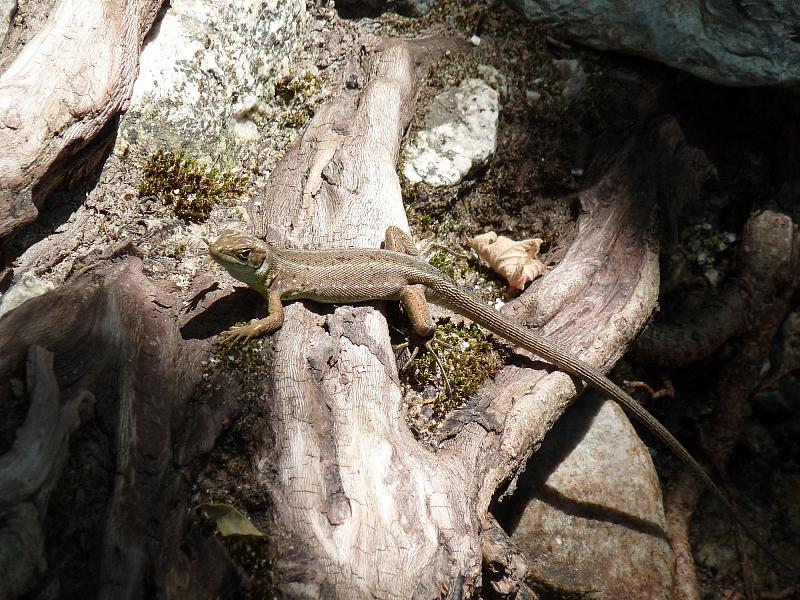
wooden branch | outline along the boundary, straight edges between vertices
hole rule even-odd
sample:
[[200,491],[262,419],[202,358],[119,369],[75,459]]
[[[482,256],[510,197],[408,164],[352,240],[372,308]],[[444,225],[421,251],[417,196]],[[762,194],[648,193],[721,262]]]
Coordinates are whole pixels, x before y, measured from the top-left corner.
[[[713,425],[705,442],[718,472],[723,472],[744,424],[747,400],[757,387],[759,375],[768,356],[775,335],[790,308],[791,300],[799,284],[797,274],[800,269],[800,235],[791,217],[771,210],[752,214],[742,233],[742,266],[735,280],[744,288],[737,293],[748,295],[748,329],[741,337],[731,341],[733,348],[718,376],[714,395],[717,402]],[[689,521],[705,488],[684,467],[671,479],[665,501],[668,523],[668,534],[677,559],[676,598],[690,600],[700,597],[689,538]],[[733,283],[724,295],[736,294]]]
[[752,326],[754,315],[759,312],[765,300],[777,289],[768,278],[780,264],[775,261],[785,260],[785,256],[775,256],[781,246],[774,246],[773,235],[753,236],[752,229],[768,216],[762,215],[759,220],[751,219],[746,226],[739,252],[739,267],[725,282],[718,293],[712,294],[690,313],[681,315],[669,322],[656,322],[645,330],[635,346],[636,354],[647,363],[664,367],[679,367],[706,359],[719,350],[722,346],[738,336],[745,335]]
[[[271,520],[302,554],[276,573],[279,588],[312,585],[330,597],[361,595],[396,597],[433,596],[459,588],[467,595],[479,585],[482,559],[481,533],[491,497],[521,465],[576,393],[573,381],[567,375],[511,367],[483,392],[492,399],[491,411],[506,427],[499,438],[472,423],[435,456],[414,442],[402,418],[396,368],[383,316],[371,307],[332,309],[297,303],[287,307],[285,326],[271,338],[267,375],[273,418],[252,461],[277,515]],[[320,109],[306,131],[273,172],[268,189],[249,203],[248,210],[255,233],[280,244],[314,247],[378,247],[387,224],[406,226],[394,167],[400,138],[407,124],[415,91],[414,48],[398,42],[369,47],[362,67],[367,84],[360,98],[343,89],[341,100]],[[551,293],[545,331],[593,363],[609,369],[652,310],[657,293],[657,246],[649,235],[653,207],[665,180],[694,152],[686,146],[677,123],[667,120],[655,124],[614,154],[613,170],[581,197],[588,214],[581,220],[581,239],[548,284],[531,295]],[[514,316],[520,317],[527,306],[521,303]],[[570,294],[554,294],[553,289],[570,290]]]
[[116,0],[100,3],[77,0],[61,0],[52,12],[43,29],[25,45],[17,58],[0,76],[0,179],[0,240],[35,219],[48,193],[64,180],[68,168],[81,151],[119,112],[126,109],[137,73],[141,46],[164,0]]
[[[686,145],[681,129],[671,117],[654,120],[619,149],[601,145],[594,166],[598,183],[580,194],[585,213],[580,217],[578,238],[555,270],[507,309],[519,321],[538,324],[543,332],[600,369],[610,368],[654,309],[658,287],[657,244],[651,234],[652,211],[664,194],[671,197],[675,181],[684,181],[679,195],[688,200],[697,193],[710,165],[702,154]],[[547,574],[549,585],[571,593],[601,584],[618,596],[668,593],[671,564],[668,547],[663,542],[664,519],[654,470],[646,449],[625,426],[602,419],[603,410],[587,420],[587,429],[580,442],[596,445],[583,456],[591,458],[563,460],[542,476],[535,455],[528,464],[536,483],[513,482],[523,497],[536,500],[525,529],[539,528],[542,543],[527,549],[537,556],[547,547],[547,561],[532,561],[533,573]],[[514,366],[506,368],[483,393],[492,399],[488,414],[505,425],[499,435],[488,433],[481,437],[477,427],[465,430],[451,445],[476,458],[467,464],[479,472],[478,514],[485,512],[501,486],[519,472],[576,395],[575,383],[563,373]],[[602,481],[589,475],[583,480],[576,473],[608,453],[629,457],[608,470],[618,474]],[[556,529],[563,539],[598,540],[597,548],[590,552],[580,551],[568,541],[556,546],[546,542]],[[551,492],[533,492],[529,487],[546,483]],[[629,523],[615,532],[606,521]],[[614,551],[627,545],[642,553]],[[606,566],[601,574],[596,570],[598,560]],[[564,449],[556,453],[581,455]],[[612,435],[607,428],[617,427]]]
[[[671,188],[661,183],[672,178],[704,178],[709,164],[700,159],[698,151],[687,146],[677,123],[670,117],[653,123],[633,138],[609,161],[609,150],[599,150],[600,161],[611,166],[598,183],[580,195],[585,214],[580,217],[578,238],[559,265],[517,301],[505,308],[516,320],[539,325],[543,333],[556,340],[585,360],[605,370],[614,364],[655,307],[658,289],[657,244],[651,233],[652,212],[663,192]],[[485,446],[487,469],[482,476],[481,506],[487,506],[499,484],[511,477],[560,416],[576,393],[574,382],[564,373],[517,369],[501,373],[489,391],[494,397],[490,412],[506,424],[498,445]],[[502,460],[487,458],[496,451],[501,452]]]
[[[0,318],[0,381],[10,381],[25,369],[27,355],[28,391],[31,401],[26,422],[17,429],[15,447],[0,458],[0,494],[4,513],[13,516],[0,536],[6,539],[11,528],[24,548],[13,556],[13,591],[56,589],[64,596],[80,596],[92,588],[99,596],[138,597],[147,589],[159,589],[168,597],[195,598],[236,579],[236,573],[215,539],[194,535],[187,522],[188,482],[196,470],[191,461],[209,449],[237,404],[236,385],[229,381],[209,381],[222,392],[209,407],[200,393],[189,403],[203,372],[202,362],[209,356],[206,342],[185,342],[178,333],[175,297],[143,276],[138,258],[98,265],[55,290],[32,299]],[[17,400],[8,385],[0,386],[0,412],[14,416]],[[94,397],[94,411],[81,410],[84,421],[70,445],[68,435],[78,424],[78,406],[86,408]],[[1,564],[8,564],[8,552],[0,552]],[[206,557],[208,565],[192,560],[192,556]],[[46,515],[48,523],[45,540],[41,528]]]
[[80,424],[79,410],[85,405],[92,406],[94,399],[91,393],[80,392],[61,405],[58,385],[53,369],[53,354],[38,346],[31,346],[27,358],[26,376],[30,405],[26,420],[18,430],[13,449],[0,457],[0,508],[4,516],[0,532],[0,570],[4,575],[0,582],[0,596],[6,598],[17,597],[30,590],[32,579],[42,567],[45,554],[43,524],[50,493],[56,485],[67,457],[66,448],[72,433]]
[[[470,478],[458,462],[435,457],[415,442],[403,420],[396,366],[384,317],[370,306],[313,312],[299,303],[287,307],[285,325],[273,338],[272,368],[267,372],[275,415],[263,444],[253,458],[277,512],[277,521],[307,554],[302,563],[320,566],[314,573],[278,572],[279,587],[312,583],[330,596],[436,597],[463,580],[463,594],[471,595],[481,572],[480,527],[465,493]],[[274,171],[264,198],[255,198],[248,207],[256,232],[281,243],[349,247],[378,247],[389,224],[407,228],[395,166],[401,138],[414,111],[417,63],[435,44],[433,40],[421,45],[393,42],[368,44],[368,58],[358,67],[367,82],[362,94],[343,90],[341,99],[317,112],[307,130]]]

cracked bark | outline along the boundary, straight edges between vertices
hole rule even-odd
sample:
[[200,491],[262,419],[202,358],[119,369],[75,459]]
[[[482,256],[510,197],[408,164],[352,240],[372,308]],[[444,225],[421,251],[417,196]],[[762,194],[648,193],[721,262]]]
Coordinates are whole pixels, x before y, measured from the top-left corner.
[[27,42],[15,60],[0,74],[0,148],[4,148],[0,168],[0,240],[35,219],[49,192],[63,182],[79,161],[97,164],[105,152],[101,147],[88,154],[82,151],[127,105],[137,73],[142,43],[164,0],[116,0],[99,4],[72,0],[61,0],[54,8],[40,32]]
[[[338,308],[321,320],[314,305],[296,303],[288,307],[284,327],[272,337],[268,380],[274,416],[252,463],[292,547],[303,547],[302,559],[277,574],[279,588],[288,591],[298,585],[318,596],[442,597],[456,588],[467,597],[481,584],[482,561],[500,575],[491,585],[506,594],[522,589],[519,567],[496,561],[497,532],[487,521],[491,499],[514,476],[576,394],[575,382],[567,375],[542,369],[539,363],[509,368],[482,392],[491,399],[490,413],[503,425],[498,435],[471,423],[434,454],[416,444],[402,420],[401,399],[385,319],[371,307]],[[669,118],[649,124],[620,147],[611,145],[595,186],[583,193],[579,240],[559,267],[507,311],[518,320],[537,323],[543,332],[567,346],[584,359],[607,370],[620,357],[655,305],[658,282],[657,245],[651,234],[652,210],[661,193],[675,192],[674,179],[690,181],[697,190],[709,167],[702,154],[688,147],[677,124]],[[400,139],[412,112],[418,47],[389,42],[371,50],[362,66],[367,84],[361,96],[351,92],[320,110],[300,139],[274,171],[269,187],[247,206],[254,232],[268,240],[297,247],[378,247],[387,224],[406,226],[395,168]],[[647,513],[655,530],[663,530],[663,513]],[[319,565],[311,574],[299,563]]]
[[[197,467],[196,458],[209,450],[226,420],[236,411],[232,397],[218,396],[210,408],[199,395],[190,403],[210,350],[207,342],[182,340],[179,334],[173,290],[164,289],[143,275],[139,258],[129,257],[98,265],[54,291],[26,302],[0,319],[0,382],[26,376],[28,385],[0,386],[0,407],[8,418],[0,429],[0,486],[3,512],[20,517],[2,524],[0,535],[25,543],[27,551],[22,560],[12,544],[0,544],[0,563],[13,566],[0,581],[0,597],[47,593],[68,597],[142,597],[148,589],[159,589],[165,596],[195,598],[210,591],[236,588],[235,572],[215,538],[204,538],[188,526],[189,483]],[[219,380],[216,385],[235,393],[235,386]]]

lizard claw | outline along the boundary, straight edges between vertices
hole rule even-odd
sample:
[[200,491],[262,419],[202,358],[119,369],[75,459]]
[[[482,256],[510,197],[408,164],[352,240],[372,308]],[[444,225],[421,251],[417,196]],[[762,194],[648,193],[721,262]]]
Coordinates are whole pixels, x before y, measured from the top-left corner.
[[[424,347],[427,352],[431,354],[442,377],[446,394],[449,398],[452,394],[452,390],[447,372],[435,349],[433,347],[433,340],[429,339],[424,341],[420,340],[411,341],[411,339],[392,348],[397,352],[406,349],[411,348],[411,353],[409,359],[401,369],[402,371],[406,371],[417,357],[421,346]],[[435,342],[451,349],[453,345],[440,341]]]
[[242,325],[240,326],[235,326],[222,333],[219,338],[219,343],[226,348],[231,348],[239,344],[242,344],[247,342],[255,336],[255,332],[251,325]]

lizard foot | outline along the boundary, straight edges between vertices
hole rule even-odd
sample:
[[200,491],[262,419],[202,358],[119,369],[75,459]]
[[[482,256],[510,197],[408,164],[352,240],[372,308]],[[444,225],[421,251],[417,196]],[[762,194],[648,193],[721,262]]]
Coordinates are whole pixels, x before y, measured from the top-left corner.
[[261,335],[259,322],[255,322],[247,325],[235,326],[220,334],[219,343],[225,347],[232,347],[241,343],[245,343]]
[[[441,373],[445,388],[447,397],[452,396],[452,390],[447,372],[444,366],[432,344],[433,340],[428,339],[422,342],[418,341],[413,342],[409,340],[393,347],[394,352],[398,352],[402,350],[413,346],[410,357],[401,370],[406,371],[418,356],[420,347],[424,347],[426,351],[432,355],[439,371]],[[446,347],[450,348],[453,346],[440,341],[436,341]]]

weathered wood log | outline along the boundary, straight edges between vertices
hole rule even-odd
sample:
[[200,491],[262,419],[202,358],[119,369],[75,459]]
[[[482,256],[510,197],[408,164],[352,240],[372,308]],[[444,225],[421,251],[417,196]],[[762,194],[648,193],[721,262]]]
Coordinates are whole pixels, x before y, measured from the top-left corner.
[[[58,290],[31,301],[0,319],[0,378],[19,377],[30,346],[39,345],[54,353],[54,372],[63,398],[84,390],[95,396],[95,416],[82,427],[48,514],[71,515],[46,531],[45,557],[50,567],[37,587],[73,590],[88,578],[97,594],[135,596],[154,589],[173,597],[199,597],[240,581],[218,544],[187,526],[188,484],[195,472],[193,460],[211,447],[217,435],[247,393],[256,392],[268,409],[264,432],[251,457],[253,481],[266,495],[276,555],[274,582],[282,594],[327,597],[437,597],[456,592],[471,595],[480,585],[485,566],[499,574],[491,583],[506,594],[520,588],[526,561],[487,513],[492,500],[517,473],[576,394],[576,381],[521,356],[480,392],[481,407],[499,426],[495,432],[469,422],[435,453],[415,441],[403,419],[397,370],[383,315],[374,306],[328,309],[297,303],[287,307],[286,325],[264,347],[267,365],[246,391],[234,374],[220,373],[208,388],[197,389],[209,348],[205,341],[181,339],[176,322],[197,333],[204,328],[178,313],[175,295],[141,275],[138,259],[129,258],[84,272]],[[419,67],[448,43],[430,40],[413,45],[399,42],[368,44],[358,66],[365,89],[344,91],[339,101],[322,108],[276,169],[264,194],[251,200],[248,209],[255,232],[281,244],[352,247],[378,246],[387,224],[406,226],[395,165],[401,139],[413,113]],[[683,173],[690,153],[674,121],[666,120],[643,129],[620,148],[610,147],[597,163],[604,165],[597,184],[583,194],[579,240],[556,270],[507,311],[523,322],[534,323],[588,361],[608,369],[653,309],[657,287],[656,245],[650,235],[653,205],[676,171]],[[632,514],[659,530],[663,520],[656,504]],[[76,551],[66,540],[76,528],[86,538]],[[11,392],[1,389],[0,404],[14,414]],[[8,439],[23,418],[0,430]],[[193,317],[211,313],[202,302]]]
[[[205,597],[237,578],[218,542],[187,530],[192,461],[210,448],[236,405],[218,396],[212,410],[205,403],[189,404],[203,371],[202,361],[208,357],[208,345],[201,341],[184,341],[178,333],[175,296],[144,277],[139,259],[127,258],[114,264],[100,265],[54,291],[26,302],[0,319],[0,381],[7,382],[25,375],[27,358],[27,396],[31,404],[24,424],[20,428],[20,402],[9,385],[0,385],[0,412],[7,417],[0,434],[4,454],[0,458],[0,487],[3,513],[19,517],[3,522],[0,537],[16,540],[27,552],[9,555],[18,546],[2,544],[0,563],[15,566],[0,578],[0,597],[16,597],[22,592],[50,593],[64,597],[145,597],[147,589],[158,589],[164,596],[183,598]],[[70,445],[68,434],[81,423]],[[218,386],[235,392],[236,384]],[[8,452],[12,435],[18,440]],[[48,431],[31,439],[31,432]],[[207,561],[198,563],[194,556],[206,557]]]
[[[383,317],[372,307],[317,309],[295,303],[287,308],[285,326],[272,337],[268,358],[272,366],[265,374],[272,398],[270,426],[252,460],[270,503],[292,549],[303,548],[301,559],[283,561],[275,575],[279,590],[303,589],[320,596],[436,597],[456,589],[469,596],[480,585],[484,523],[493,496],[512,478],[576,394],[575,382],[564,373],[548,373],[533,362],[507,369],[481,393],[501,431],[491,432],[471,423],[434,454],[413,441],[402,418],[398,377]],[[367,84],[361,96],[348,95],[319,111],[304,134],[274,171],[267,190],[247,205],[255,232],[268,240],[298,246],[378,247],[387,224],[406,226],[394,167],[400,140],[413,108],[415,50],[397,42],[377,49],[364,67]],[[522,321],[535,317],[545,333],[567,345],[586,360],[607,369],[615,362],[655,305],[658,284],[657,247],[649,233],[659,184],[686,156],[680,129],[670,120],[645,130],[604,162],[613,166],[597,185],[582,196],[581,238],[559,267],[511,312]],[[550,299],[538,314],[529,307],[533,297]],[[663,526],[663,512],[649,513],[657,530]],[[498,582],[497,589],[513,590],[518,582]],[[317,565],[311,574],[304,565]]]
[[61,0],[52,12],[42,30],[27,43],[15,60],[0,76],[0,221],[0,240],[35,219],[49,192],[64,181],[74,160],[89,143],[110,121],[126,108],[137,73],[141,46],[164,0],[115,0],[111,2],[94,3],[77,0]]

